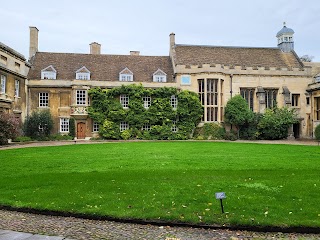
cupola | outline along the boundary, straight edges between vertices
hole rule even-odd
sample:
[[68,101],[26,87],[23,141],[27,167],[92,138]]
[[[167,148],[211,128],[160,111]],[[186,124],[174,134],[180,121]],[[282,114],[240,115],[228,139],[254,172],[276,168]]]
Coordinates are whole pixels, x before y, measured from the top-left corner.
[[286,25],[285,21],[283,24],[283,28],[278,32],[276,36],[278,40],[278,47],[284,52],[291,52],[293,49],[294,51],[294,45],[293,36],[294,32],[291,28],[287,28]]

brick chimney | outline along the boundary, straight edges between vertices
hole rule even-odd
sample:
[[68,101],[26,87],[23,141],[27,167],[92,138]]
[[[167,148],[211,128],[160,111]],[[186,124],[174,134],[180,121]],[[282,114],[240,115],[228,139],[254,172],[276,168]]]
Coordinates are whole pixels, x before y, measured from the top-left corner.
[[135,56],[139,56],[140,55],[140,51],[130,51],[130,55]]
[[96,42],[92,42],[90,45],[90,54],[101,54],[101,44],[100,44]]
[[35,27],[31,26],[29,27],[30,31],[30,37],[29,54],[29,59],[33,56],[34,56],[37,51],[38,53],[38,34],[39,30]]

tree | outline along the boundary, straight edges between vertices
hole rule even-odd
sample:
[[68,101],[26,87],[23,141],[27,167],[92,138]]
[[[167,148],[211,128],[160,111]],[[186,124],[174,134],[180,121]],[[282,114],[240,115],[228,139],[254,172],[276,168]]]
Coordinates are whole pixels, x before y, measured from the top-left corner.
[[51,114],[49,110],[40,110],[42,111],[37,111],[33,112],[30,116],[27,116],[27,118],[25,122],[23,127],[24,133],[27,136],[31,137],[31,138],[40,140],[45,138],[49,136],[53,127],[53,122]]
[[8,139],[12,139],[18,136],[20,127],[19,126],[19,120],[17,120],[13,114],[6,113],[4,112],[0,112],[0,145],[6,144],[8,143]]
[[312,62],[312,61],[314,57],[315,56],[306,55],[304,55],[300,57],[300,60],[303,62]]
[[267,109],[266,111],[261,118],[258,124],[258,128],[261,133],[261,137],[264,139],[272,140],[279,139],[283,139],[287,137],[288,135],[288,128],[293,124],[297,122],[296,118],[296,114],[293,109],[289,109],[285,107],[283,108],[276,108],[278,107],[271,109]]
[[225,122],[236,126],[238,129],[238,135],[241,128],[241,127],[246,125],[251,122],[251,121],[253,117],[253,112],[250,110],[248,105],[245,99],[240,95],[237,95],[233,97],[227,102],[225,109],[225,113],[224,118],[225,118]]

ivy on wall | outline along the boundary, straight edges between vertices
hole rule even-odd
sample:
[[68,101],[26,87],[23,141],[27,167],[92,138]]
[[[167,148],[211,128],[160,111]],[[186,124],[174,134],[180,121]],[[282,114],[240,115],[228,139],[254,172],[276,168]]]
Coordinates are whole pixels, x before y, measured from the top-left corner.
[[[175,88],[170,87],[165,87],[154,89],[145,88],[141,85],[130,85],[109,89],[94,88],[89,90],[89,94],[92,100],[91,105],[88,110],[90,117],[100,124],[99,134],[104,138],[109,139],[176,139],[186,139],[190,138],[193,131],[200,121],[203,114],[203,108],[196,93],[188,91],[179,91]],[[129,97],[128,108],[123,108],[118,97],[124,94]],[[178,104],[176,110],[171,106],[170,99],[173,95],[177,97]],[[127,122],[130,128],[120,133],[120,122]],[[147,108],[144,107],[143,97],[151,97],[151,105]],[[150,126],[150,130],[141,130],[146,123]],[[171,131],[176,126],[177,131]]]

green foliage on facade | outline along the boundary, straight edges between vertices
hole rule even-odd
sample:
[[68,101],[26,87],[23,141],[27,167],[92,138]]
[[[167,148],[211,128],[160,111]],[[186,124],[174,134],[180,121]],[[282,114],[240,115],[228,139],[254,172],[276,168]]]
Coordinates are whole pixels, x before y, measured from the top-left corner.
[[4,112],[0,112],[0,145],[3,145],[8,143],[8,139],[12,139],[18,136],[20,127],[19,128],[19,123],[18,121],[13,114],[9,114]]
[[316,129],[315,127],[315,133],[314,131],[315,135],[315,139],[320,141],[320,125],[317,125]]
[[25,136],[31,137],[32,139],[41,140],[47,140],[53,128],[53,122],[51,114],[49,110],[43,110],[39,111],[34,111],[31,115],[27,116],[23,126],[23,129]]
[[[89,94],[92,100],[91,105],[88,110],[89,116],[100,124],[100,128],[99,132],[101,136],[107,139],[187,139],[191,137],[192,132],[200,121],[203,114],[203,109],[197,94],[189,91],[179,91],[175,88],[164,87],[155,89],[149,89],[145,88],[141,85],[131,85],[123,86],[110,89],[106,89],[94,88],[89,90]],[[128,108],[123,108],[119,99],[121,94],[129,97]],[[173,108],[170,102],[171,96],[176,96],[178,104],[177,108]],[[120,132],[120,122],[125,122],[129,124],[129,129]],[[144,107],[144,97],[151,97],[151,105],[147,108]],[[148,126],[149,130],[142,130],[143,126]],[[178,131],[173,131],[174,128]]]

